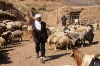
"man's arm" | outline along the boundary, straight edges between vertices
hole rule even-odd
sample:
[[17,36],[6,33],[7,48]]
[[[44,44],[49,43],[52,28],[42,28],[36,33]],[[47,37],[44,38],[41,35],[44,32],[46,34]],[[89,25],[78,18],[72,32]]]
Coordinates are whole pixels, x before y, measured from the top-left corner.
[[48,37],[46,26],[46,22],[45,24],[45,35],[48,39]]

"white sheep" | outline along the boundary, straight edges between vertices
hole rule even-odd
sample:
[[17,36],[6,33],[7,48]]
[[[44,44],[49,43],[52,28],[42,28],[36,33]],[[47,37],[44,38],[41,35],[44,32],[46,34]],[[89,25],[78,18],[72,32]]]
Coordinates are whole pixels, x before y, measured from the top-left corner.
[[5,47],[6,42],[4,38],[0,37],[0,47],[1,49]]
[[27,31],[28,33],[32,33],[32,25],[28,25]]
[[22,30],[27,31],[28,26],[27,25],[23,25],[22,28]]
[[56,45],[58,42],[60,38],[62,38],[63,35],[57,35],[59,36],[55,36],[52,41],[52,43],[54,43],[55,44],[54,48],[56,51],[56,47],[59,47],[57,46]]
[[55,32],[55,33],[49,36],[47,40],[47,41],[49,45],[49,48],[52,48],[50,46],[53,42],[54,44],[58,38],[65,35],[64,32]]
[[7,22],[6,25],[9,25],[7,24],[12,25],[14,24],[14,23],[12,20],[11,22]]
[[[66,46],[66,50],[68,50],[68,46],[70,46],[70,48],[72,48],[71,45],[75,45],[74,44],[72,41],[72,39],[71,39],[67,36],[63,36],[57,41],[56,46],[57,48],[59,45],[60,49],[62,46]],[[55,47],[55,49],[56,49],[56,48]]]
[[100,29],[100,23],[93,23],[95,24],[91,24],[93,25],[93,29],[94,31]]
[[7,29],[5,30],[9,31],[7,30],[12,30],[12,25],[10,24],[8,24],[6,25]]

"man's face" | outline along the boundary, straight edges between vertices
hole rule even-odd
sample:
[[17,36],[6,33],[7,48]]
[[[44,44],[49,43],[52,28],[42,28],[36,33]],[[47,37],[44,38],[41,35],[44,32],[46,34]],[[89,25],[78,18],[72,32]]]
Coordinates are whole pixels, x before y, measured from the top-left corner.
[[41,17],[37,17],[39,18],[36,18],[37,21],[41,21]]

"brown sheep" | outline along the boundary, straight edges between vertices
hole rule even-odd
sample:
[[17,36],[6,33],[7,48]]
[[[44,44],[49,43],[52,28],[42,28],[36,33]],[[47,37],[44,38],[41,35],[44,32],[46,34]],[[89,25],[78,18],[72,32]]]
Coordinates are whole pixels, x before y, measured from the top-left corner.
[[72,50],[72,54],[71,57],[75,57],[74,58],[77,64],[77,66],[100,66],[100,54],[93,55],[89,54],[84,54],[80,51],[76,49],[74,50]]
[[4,38],[6,42],[6,46],[7,48],[8,40],[8,39],[11,34],[11,32],[3,32],[3,34],[1,34],[2,38]]

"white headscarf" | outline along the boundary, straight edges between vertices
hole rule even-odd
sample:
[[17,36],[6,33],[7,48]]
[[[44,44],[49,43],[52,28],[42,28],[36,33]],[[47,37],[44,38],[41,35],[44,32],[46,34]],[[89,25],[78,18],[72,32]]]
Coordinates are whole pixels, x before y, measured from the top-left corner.
[[[41,30],[41,22],[40,22],[36,20],[35,23],[35,27],[39,30]],[[37,14],[36,13],[35,18],[42,17],[42,14]]]
[[37,14],[36,13],[35,18],[42,17],[42,14]]
[[41,30],[41,22],[40,22],[36,20],[35,23],[35,27],[39,30]]

